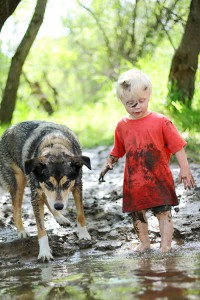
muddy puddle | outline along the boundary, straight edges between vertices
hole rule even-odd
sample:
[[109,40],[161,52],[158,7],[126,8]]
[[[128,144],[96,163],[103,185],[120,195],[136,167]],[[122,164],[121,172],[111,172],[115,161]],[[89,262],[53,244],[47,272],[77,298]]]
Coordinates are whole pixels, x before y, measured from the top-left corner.
[[73,255],[67,259],[62,259],[46,264],[39,264],[25,262],[21,265],[13,267],[8,266],[1,271],[0,292],[1,299],[44,299],[103,300],[111,299],[116,300],[147,299],[171,299],[175,300],[182,299],[200,299],[200,255],[198,250],[199,244],[192,243],[183,245],[177,250],[173,250],[170,254],[162,255],[155,251],[151,251],[142,255],[135,255],[126,249],[110,253],[94,253],[91,251],[81,251]]
[[[30,202],[30,192],[27,187],[24,199],[23,213],[25,228],[30,234],[30,238],[22,240],[17,239],[12,217],[12,208],[7,194],[0,192],[0,299],[20,299],[24,300],[37,299],[110,300],[124,300],[135,299],[146,300],[155,299],[159,300],[200,299],[200,169],[198,164],[191,163],[191,168],[196,181],[196,187],[189,191],[184,191],[182,186],[175,187],[181,204],[172,211],[174,223],[174,234],[172,250],[167,254],[160,254],[159,249],[160,238],[157,219],[148,211],[149,232],[152,243],[152,249],[146,253],[138,254],[133,251],[137,243],[130,216],[121,212],[122,196],[123,160],[119,163],[113,171],[106,175],[106,183],[98,184],[98,175],[108,153],[108,148],[100,147],[100,148],[83,153],[91,157],[93,170],[83,169],[83,175],[84,203],[87,226],[92,238],[91,242],[79,242],[76,235],[76,215],[73,201],[70,197],[67,215],[73,225],[69,227],[60,227],[49,213],[45,210],[45,224],[55,260],[49,263],[41,263],[37,262],[38,248],[36,226]],[[176,185],[179,170],[176,164],[171,165]]]

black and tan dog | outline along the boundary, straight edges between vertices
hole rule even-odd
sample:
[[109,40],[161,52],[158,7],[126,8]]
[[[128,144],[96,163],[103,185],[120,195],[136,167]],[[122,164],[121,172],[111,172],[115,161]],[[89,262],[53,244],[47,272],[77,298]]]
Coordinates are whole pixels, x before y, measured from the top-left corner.
[[85,225],[83,204],[82,203],[82,166],[85,165],[91,170],[90,158],[82,155],[79,143],[75,135],[70,129],[65,126],[47,122],[37,121],[30,121],[28,122],[23,122],[13,126],[6,130],[0,140],[0,181],[2,185],[11,195],[14,213],[14,221],[17,228],[18,236],[25,239],[28,235],[23,226],[21,210],[24,190],[28,181],[31,191],[31,201],[33,208],[38,231],[39,247],[39,253],[38,258],[42,260],[49,260],[53,258],[51,252],[46,231],[44,225],[44,205],[45,203],[59,224],[69,223],[68,219],[63,216],[60,211],[66,208],[68,199],[68,195],[71,190],[73,195],[77,211],[77,226],[79,239],[91,239]]

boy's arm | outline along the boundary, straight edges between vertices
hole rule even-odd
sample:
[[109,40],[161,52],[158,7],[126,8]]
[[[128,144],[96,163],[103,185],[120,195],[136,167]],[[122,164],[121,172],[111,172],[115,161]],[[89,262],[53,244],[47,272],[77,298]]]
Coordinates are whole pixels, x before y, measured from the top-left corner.
[[105,165],[100,174],[99,181],[100,182],[105,182],[104,177],[106,173],[110,170],[112,170],[114,165],[118,160],[118,158],[111,155],[110,155],[107,160]]
[[175,155],[176,157],[180,168],[179,177],[178,183],[180,184],[182,182],[184,183],[184,187],[185,189],[189,188],[189,189],[194,187],[194,179],[191,173],[187,158],[186,152],[185,151],[183,147],[182,149],[175,153]]

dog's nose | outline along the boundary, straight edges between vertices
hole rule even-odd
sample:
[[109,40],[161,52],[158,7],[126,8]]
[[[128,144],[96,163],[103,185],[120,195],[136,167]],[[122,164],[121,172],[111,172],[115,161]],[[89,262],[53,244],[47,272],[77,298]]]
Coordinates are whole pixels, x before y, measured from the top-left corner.
[[64,206],[62,203],[55,203],[54,206],[55,209],[58,210],[62,210]]

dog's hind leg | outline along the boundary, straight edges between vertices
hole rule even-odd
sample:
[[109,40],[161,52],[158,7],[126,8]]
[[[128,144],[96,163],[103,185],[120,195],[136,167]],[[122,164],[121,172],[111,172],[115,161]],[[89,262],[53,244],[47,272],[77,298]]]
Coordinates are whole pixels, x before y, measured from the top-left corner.
[[20,238],[25,238],[29,236],[29,234],[25,231],[22,220],[22,204],[25,186],[26,186],[26,179],[21,169],[15,165],[12,168],[12,169],[14,173],[14,177],[12,181],[12,185],[10,188],[10,192],[12,200],[14,222],[16,226],[19,239]]
[[39,252],[38,259],[43,261],[47,260],[48,261],[52,259],[53,261],[53,257],[51,253],[52,252],[50,248],[47,234],[45,229],[44,222],[44,208],[45,196],[38,193],[37,190],[31,190],[31,199],[35,217],[36,221],[37,228],[38,232]]
[[77,224],[78,238],[81,239],[91,240],[91,237],[85,225],[84,208],[83,209],[82,196],[82,191],[79,187],[75,187],[72,191],[72,192],[74,199],[75,203],[77,212]]

